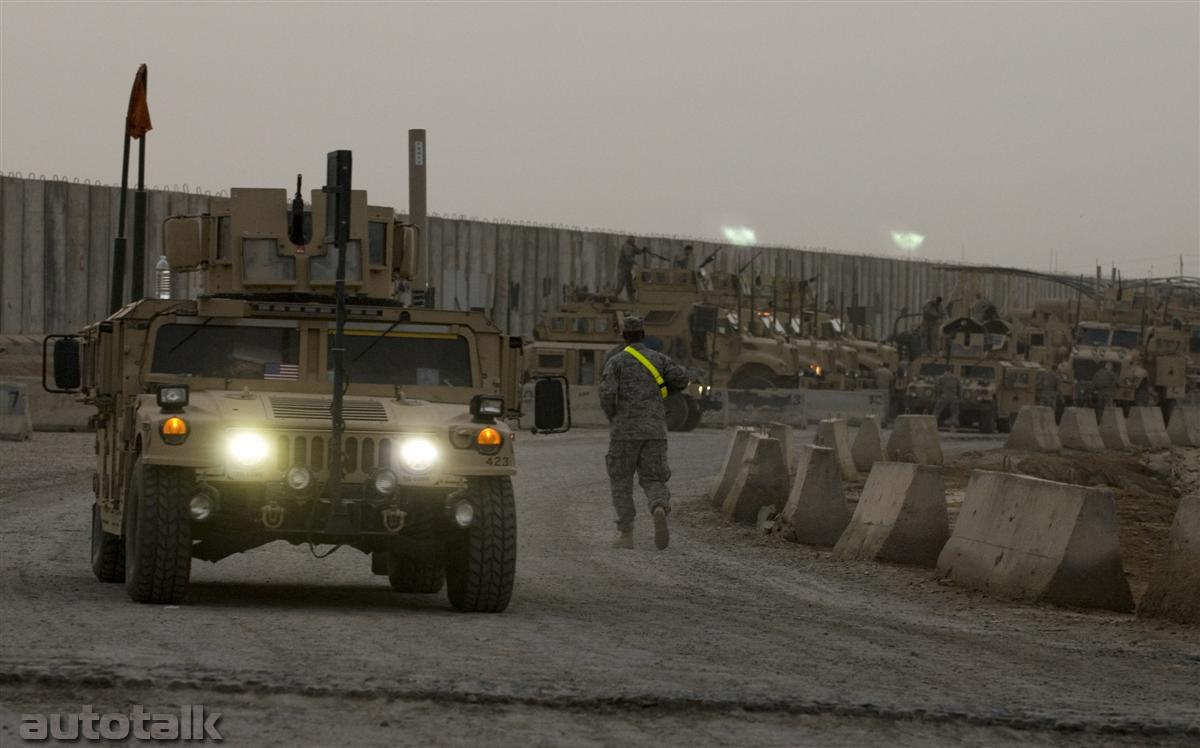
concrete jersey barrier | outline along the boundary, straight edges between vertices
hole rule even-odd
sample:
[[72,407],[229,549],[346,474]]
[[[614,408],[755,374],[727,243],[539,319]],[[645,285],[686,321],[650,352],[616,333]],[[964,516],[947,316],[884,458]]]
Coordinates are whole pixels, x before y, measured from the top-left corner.
[[784,523],[791,528],[787,538],[803,544],[832,546],[836,543],[849,522],[851,516],[842,486],[840,470],[834,449],[810,444],[803,447],[798,465],[796,478],[792,484],[782,516]]
[[883,459],[882,439],[878,419],[874,417],[868,417],[863,420],[857,431],[851,450],[854,463],[857,470],[863,473],[869,473],[876,462]]
[[1068,407],[1064,411],[1058,429],[1060,440],[1063,447],[1081,451],[1100,452],[1106,448],[1093,410],[1089,408],[1073,407]]
[[1134,448],[1127,431],[1126,422],[1123,412],[1119,407],[1109,407],[1104,409],[1100,424],[1100,434],[1106,449],[1116,451],[1130,451]]
[[1166,448],[1171,446],[1171,440],[1167,433],[1161,411],[1158,407],[1148,406],[1135,406],[1130,409],[1126,424],[1130,441],[1136,446],[1152,449]]
[[1165,553],[1152,578],[1138,609],[1138,616],[1163,618],[1189,624],[1200,624],[1200,494],[1192,494],[1181,499],[1171,530]]
[[855,481],[859,478],[854,462],[850,447],[847,423],[842,419],[824,419],[819,424],[813,442],[816,445],[834,449],[836,458],[844,480]]
[[1038,452],[1057,452],[1063,449],[1055,422],[1053,409],[1045,406],[1026,406],[1021,407],[1015,422],[1011,428],[1006,443],[1006,448],[1011,449]]
[[33,424],[29,403],[27,388],[25,384],[13,382],[0,382],[0,440],[17,441],[29,440],[32,434]]
[[1111,490],[1066,484],[1013,474],[978,470],[973,473],[953,532],[936,565],[945,577],[957,584],[1006,597],[1061,605],[1129,611],[1134,607],[1120,554],[1115,500]]
[[711,497],[712,506],[722,507],[729,492],[740,471],[753,430],[749,428],[738,427],[734,432],[721,469],[717,477]]
[[755,524],[761,508],[773,505],[778,511],[783,508],[788,497],[789,483],[785,458],[778,440],[756,434],[750,436],[740,470],[724,500],[722,514],[726,520],[743,524]]
[[792,428],[787,423],[773,422],[765,424],[766,435],[777,440],[778,440],[786,460],[789,473],[789,481],[791,476],[795,469],[795,452]]
[[834,557],[845,560],[882,560],[933,567],[949,537],[949,522],[941,467],[909,463],[878,462],[872,469],[850,522],[835,546]]
[[1177,405],[1174,409],[1168,423],[1168,435],[1172,443],[1177,446],[1192,447],[1200,447],[1200,406]]
[[896,418],[885,448],[885,460],[906,462],[942,466],[944,461],[935,417],[931,415],[901,415]]

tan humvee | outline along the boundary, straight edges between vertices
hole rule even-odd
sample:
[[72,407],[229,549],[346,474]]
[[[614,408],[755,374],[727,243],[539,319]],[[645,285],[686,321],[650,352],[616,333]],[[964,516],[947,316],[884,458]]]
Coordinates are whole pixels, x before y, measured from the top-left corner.
[[[95,407],[97,465],[92,523],[92,567],[101,582],[123,582],[136,602],[174,603],[186,596],[192,558],[215,561],[278,539],[297,545],[346,545],[370,555],[372,572],[387,576],[396,591],[434,593],[445,585],[452,605],[463,611],[502,611],[509,603],[515,571],[516,519],[511,476],[516,472],[512,431],[503,419],[519,408],[520,340],[507,338],[484,314],[417,307],[393,299],[393,285],[417,279],[420,262],[416,232],[390,208],[369,205],[365,192],[353,191],[346,259],[344,434],[341,483],[331,480],[331,386],[336,305],[332,293],[337,248],[295,233],[296,225],[325,226],[325,198],[314,190],[310,207],[298,218],[283,189],[234,189],[228,199],[213,199],[206,215],[169,218],[164,225],[166,256],[173,271],[202,273],[206,291],[197,300],[141,299],[80,333],[53,341],[56,389],[76,392]],[[538,389],[538,425],[543,431],[564,429],[565,389],[550,382]]]

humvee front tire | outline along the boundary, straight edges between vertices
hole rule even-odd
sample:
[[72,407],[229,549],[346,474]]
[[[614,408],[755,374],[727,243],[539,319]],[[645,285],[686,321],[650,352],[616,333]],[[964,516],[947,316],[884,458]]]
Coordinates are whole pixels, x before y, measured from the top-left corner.
[[388,578],[393,590],[402,593],[411,593],[430,594],[440,592],[446,576],[444,567],[439,565],[420,563],[394,553],[388,553]]
[[91,551],[91,566],[94,574],[99,581],[105,583],[120,583],[125,581],[125,564],[124,543],[121,537],[111,534],[103,530],[98,504],[93,503],[92,512]]
[[187,469],[143,464],[140,457],[134,465],[130,491],[127,499],[124,529],[126,590],[132,600],[144,603],[173,604],[181,602],[187,593],[191,562],[191,521],[188,505],[191,474]]
[[469,477],[466,498],[474,505],[475,517],[471,526],[449,541],[447,549],[446,582],[448,597],[455,609],[466,612],[502,612],[508,605],[513,590],[516,556],[516,513],[511,478],[505,477]]

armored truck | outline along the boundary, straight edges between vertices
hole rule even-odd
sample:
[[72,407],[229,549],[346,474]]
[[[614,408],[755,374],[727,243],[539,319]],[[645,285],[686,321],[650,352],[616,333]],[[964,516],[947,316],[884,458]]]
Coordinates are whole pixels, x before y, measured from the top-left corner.
[[[461,611],[499,612],[508,606],[514,583],[517,535],[513,487],[515,434],[504,421],[520,406],[521,340],[508,337],[482,313],[443,310],[396,300],[394,286],[416,279],[421,261],[417,228],[350,188],[348,238],[342,245],[311,239],[312,228],[326,225],[326,195],[314,190],[306,207],[298,192],[290,210],[285,189],[233,189],[228,198],[214,198],[204,215],[170,217],[163,226],[165,255],[173,273],[200,272],[205,287],[198,299],[137,299],[78,334],[47,339],[55,390],[74,392],[95,407],[96,459],[91,539],[92,570],[100,582],[123,583],[133,601],[177,604],[187,593],[193,559],[213,562],[276,540],[315,549],[346,546],[368,555],[372,573],[386,576],[396,592],[435,593],[444,587],[453,606]],[[537,425],[543,432],[566,429],[566,388],[549,379],[538,390]],[[343,303],[335,292],[339,259],[345,268]]]

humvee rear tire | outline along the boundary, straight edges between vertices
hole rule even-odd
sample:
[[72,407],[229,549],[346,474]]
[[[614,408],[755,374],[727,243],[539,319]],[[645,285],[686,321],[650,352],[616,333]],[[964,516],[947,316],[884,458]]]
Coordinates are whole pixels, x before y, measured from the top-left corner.
[[702,418],[703,413],[699,404],[689,397],[688,402],[689,411],[687,420],[684,425],[683,431],[692,431],[698,426]]
[[144,603],[173,604],[181,602],[187,594],[191,562],[191,520],[188,505],[188,491],[191,486],[191,472],[181,468],[146,465],[139,458],[134,465],[130,491],[127,499],[124,529],[126,590],[132,600]]
[[393,590],[402,593],[412,593],[429,594],[441,592],[445,578],[445,570],[443,566],[431,564],[420,563],[394,553],[388,553],[388,578]]
[[664,401],[664,407],[667,427],[668,431],[687,431],[686,427],[690,414],[689,402],[690,398],[677,392],[669,395]]
[[109,533],[103,530],[98,504],[93,503],[92,512],[91,553],[91,566],[94,574],[101,583],[120,583],[125,581],[125,566],[124,543],[121,537]]
[[446,582],[448,598],[456,609],[466,612],[502,612],[508,605],[512,594],[515,572],[517,531],[515,503],[510,477],[468,477],[467,498],[475,507],[475,518],[471,526],[449,541],[447,549]]

